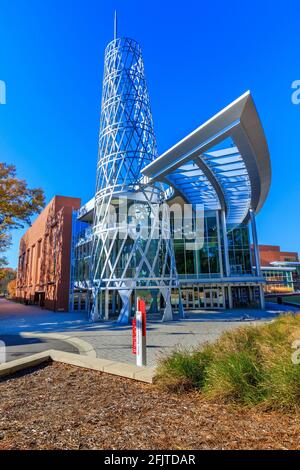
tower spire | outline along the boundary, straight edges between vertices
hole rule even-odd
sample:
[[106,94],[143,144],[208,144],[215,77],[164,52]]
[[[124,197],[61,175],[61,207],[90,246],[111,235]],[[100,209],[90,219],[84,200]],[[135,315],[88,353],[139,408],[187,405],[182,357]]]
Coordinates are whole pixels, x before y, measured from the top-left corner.
[[[166,302],[164,321],[172,317],[170,288],[178,283],[172,241],[164,235],[169,232],[166,217],[160,219],[162,206],[161,202],[164,197],[164,190],[155,185],[144,187],[142,169],[157,157],[157,150],[149,99],[144,70],[141,48],[137,42],[125,37],[117,37],[116,24],[115,20],[115,40],[111,41],[105,51],[101,115],[99,137],[99,146],[91,256],[91,279],[93,291],[93,306],[91,312],[91,319],[108,318],[110,305],[107,292],[112,295],[114,305],[113,309],[116,314],[115,301],[118,297],[122,303],[118,319],[119,323],[129,323],[131,316],[131,304],[132,294],[138,290],[141,285],[149,288],[155,306],[158,295],[162,295]],[[145,240],[146,226],[136,230],[137,236],[131,236],[133,223],[125,226],[123,222],[128,207],[134,207],[132,218],[140,226],[140,218],[151,221],[151,231]],[[126,202],[120,209],[121,219],[112,221],[112,208],[118,209],[120,203]]]
[[118,39],[117,38],[117,10],[115,10],[114,19],[114,40]]

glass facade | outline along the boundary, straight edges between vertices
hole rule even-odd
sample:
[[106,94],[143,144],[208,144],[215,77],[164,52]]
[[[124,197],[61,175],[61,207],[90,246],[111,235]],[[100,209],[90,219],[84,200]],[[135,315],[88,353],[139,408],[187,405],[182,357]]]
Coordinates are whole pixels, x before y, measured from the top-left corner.
[[[225,263],[224,242],[224,238],[219,220],[219,211],[205,211],[203,246],[197,250],[190,249],[189,246],[192,240],[180,239],[174,239],[174,248],[177,271],[180,277],[190,279],[213,278],[221,277]],[[228,251],[231,275],[251,275],[252,273],[249,231],[247,225],[240,225],[237,227],[227,227]]]
[[261,272],[266,280],[266,284],[264,288],[265,292],[270,293],[277,293],[294,292],[293,270],[264,268]]
[[204,224],[204,229],[203,246],[199,249],[193,249],[192,246],[196,239],[188,239],[182,238],[173,240],[174,246],[175,258],[177,271],[180,278],[195,279],[221,276],[220,264],[220,257],[218,241],[219,239],[217,217],[218,216],[217,211],[208,211],[205,213]]
[[91,245],[91,228],[90,224],[83,222],[77,220],[77,214],[75,211],[73,215],[72,236],[71,259],[70,299],[69,300],[71,311],[88,311],[90,307],[90,267]]
[[[228,251],[230,267],[231,275],[247,275],[252,274],[252,268],[248,225],[240,225],[231,229],[229,225],[227,233],[228,243]],[[224,251],[224,245],[223,248]]]
[[[230,295],[228,285],[222,284],[226,279],[225,269],[224,235],[222,229],[220,210],[210,210],[204,212],[203,242],[199,249],[193,249],[193,243],[195,239],[181,238],[174,234],[175,223],[171,212],[171,232],[173,240],[175,261],[180,284],[180,292],[183,308],[188,309],[219,309],[230,307],[230,296],[233,307],[240,308],[246,306],[258,307],[259,301],[259,286],[231,287]],[[90,304],[89,295],[91,285],[90,276],[92,227],[87,223],[77,221],[74,225],[72,259],[73,287],[74,291],[72,309],[77,310],[89,309]],[[230,267],[230,276],[237,278],[241,276],[252,276],[249,230],[248,225],[227,226],[228,256]],[[114,245],[114,249],[110,253],[110,263],[116,263],[115,274],[126,272],[126,279],[133,279],[136,275],[137,267],[141,261],[144,249],[143,245],[132,255],[134,240],[128,236],[127,240],[118,239]],[[137,276],[136,285],[143,288],[143,279],[153,276],[159,278],[162,268],[162,260],[166,258],[163,253],[159,253],[154,271],[150,272],[149,265],[145,263]],[[106,251],[102,249],[97,255],[99,278],[105,279],[107,259]],[[107,299],[110,311],[121,307],[121,301],[116,291],[109,289],[107,293]],[[179,308],[179,293],[178,289],[173,289],[171,295],[172,305],[175,309]],[[153,254],[153,258],[158,254],[157,246],[158,240],[151,240],[150,249]],[[134,224],[132,213],[128,217],[127,224]],[[167,275],[170,268],[167,263],[164,268]],[[139,243],[144,244],[149,242],[140,238]],[[105,301],[104,292],[101,296],[101,303]]]

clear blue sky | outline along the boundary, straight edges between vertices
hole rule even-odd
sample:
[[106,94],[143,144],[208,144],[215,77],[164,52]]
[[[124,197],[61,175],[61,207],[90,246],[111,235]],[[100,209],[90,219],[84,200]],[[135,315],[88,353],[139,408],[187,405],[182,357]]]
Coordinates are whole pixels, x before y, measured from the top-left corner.
[[[0,0],[0,80],[5,80],[7,87],[7,105],[0,105],[0,160],[16,164],[19,177],[25,178],[32,187],[39,186],[44,188],[48,202],[55,194],[81,197],[84,203],[94,194],[104,48],[113,36],[113,12],[117,7],[119,19],[119,35],[133,37],[142,45],[158,144],[161,153],[247,90],[251,90],[263,123],[270,149],[273,176],[270,196],[258,217],[259,243],[280,244],[283,249],[300,251],[299,182],[300,154],[299,149],[300,107],[291,103],[291,83],[300,78],[299,59],[299,16],[294,2],[252,1],[195,1],[128,0],[124,1],[80,0]],[[16,267],[18,243],[22,230],[14,234],[14,245],[9,254],[9,262]]]

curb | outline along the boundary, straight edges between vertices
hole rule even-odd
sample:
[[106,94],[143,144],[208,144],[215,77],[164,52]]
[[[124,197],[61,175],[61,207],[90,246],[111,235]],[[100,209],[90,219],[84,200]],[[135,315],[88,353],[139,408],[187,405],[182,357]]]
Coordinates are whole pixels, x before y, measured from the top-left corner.
[[42,333],[20,332],[20,336],[27,338],[33,337],[34,338],[41,338],[59,340],[68,343],[78,349],[79,353],[83,355],[95,358],[97,357],[96,351],[94,349],[91,344],[84,340],[71,336],[58,333]]
[[35,367],[45,362],[51,361],[50,349],[48,351],[37,353],[27,357],[11,361],[7,363],[0,364],[0,378],[10,375],[23,370],[29,368]]
[[70,353],[56,350],[48,350],[43,352],[12,361],[4,364],[0,364],[0,378],[13,374],[22,370],[28,369],[47,362],[58,362],[98,371],[143,382],[148,383],[153,383],[154,369],[146,367],[137,367],[137,366],[124,363],[111,361],[104,359]]

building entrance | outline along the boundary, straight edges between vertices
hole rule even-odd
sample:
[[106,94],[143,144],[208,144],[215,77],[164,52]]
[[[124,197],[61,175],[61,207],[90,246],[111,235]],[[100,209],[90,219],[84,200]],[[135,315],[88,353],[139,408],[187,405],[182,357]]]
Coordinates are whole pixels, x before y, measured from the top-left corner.
[[204,308],[207,309],[220,308],[224,308],[224,302],[223,293],[221,288],[211,288],[209,289],[204,289]]
[[260,295],[258,286],[248,286],[238,287],[234,286],[231,288],[232,292],[232,296],[233,308],[260,308]]
[[45,292],[43,291],[36,291],[34,295],[34,304],[40,306],[40,307],[44,307],[45,303]]
[[88,292],[75,292],[73,295],[73,305],[71,305],[71,311],[80,311],[84,312],[88,311],[89,305],[89,297]]
[[188,310],[203,309],[219,309],[225,307],[224,293],[222,287],[214,287],[192,286],[190,287],[182,288],[182,301],[184,309]]

